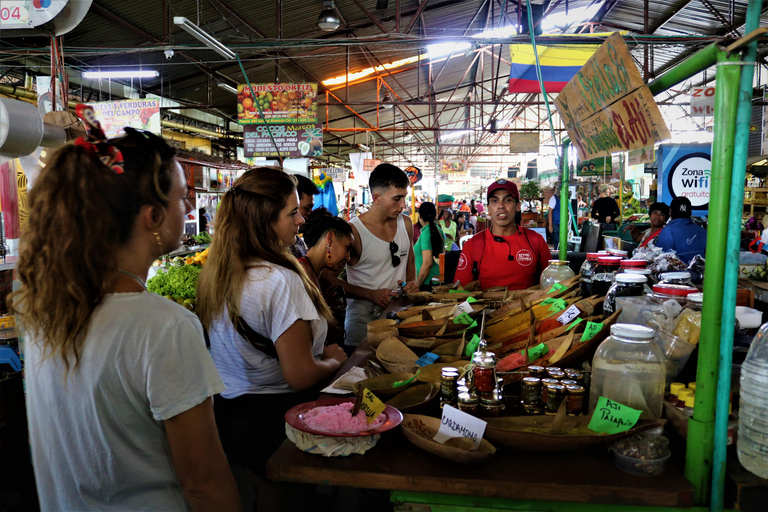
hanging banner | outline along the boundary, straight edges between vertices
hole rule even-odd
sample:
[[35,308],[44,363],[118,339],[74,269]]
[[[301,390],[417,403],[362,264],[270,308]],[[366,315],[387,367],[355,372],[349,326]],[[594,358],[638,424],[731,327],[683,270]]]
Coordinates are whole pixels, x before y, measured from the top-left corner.
[[441,160],[441,166],[439,170],[439,174],[453,174],[466,173],[467,169],[465,160]]
[[319,173],[325,173],[329,177],[335,182],[342,183],[346,181],[347,174],[345,169],[340,167],[328,167],[319,169]]
[[378,159],[375,159],[367,158],[363,160],[363,171],[370,172],[372,172],[376,167],[382,163],[382,160]]
[[[287,124],[264,126],[248,125],[244,126],[244,157],[267,157],[271,156],[292,157],[321,156],[323,147],[322,134],[322,127],[318,124]],[[271,139],[268,131],[272,133]]]
[[142,130],[147,130],[158,135],[162,134],[160,112],[160,104],[158,99],[131,99],[122,101],[89,103],[94,109],[96,117],[108,138],[115,138],[125,134],[124,127],[128,126]]
[[596,176],[602,177],[611,175],[613,171],[612,168],[612,157],[605,157],[603,158],[598,158],[578,163],[576,167],[577,176],[581,177]]
[[582,68],[568,83],[555,100],[556,107],[565,124],[569,137],[578,150],[579,160],[589,160],[599,156],[607,156],[614,152],[638,149],[670,138],[669,131],[649,89],[644,83],[620,34],[614,32]]
[[648,163],[653,163],[656,157],[654,145],[639,149],[630,151],[629,150],[627,165],[630,166]]
[[659,185],[661,189],[661,201],[669,205],[675,197],[685,196],[690,200],[694,214],[702,216],[707,215],[710,195],[711,175],[711,144],[664,144],[659,147],[660,174]]
[[[243,84],[238,85],[237,107],[238,115],[238,123],[244,125],[300,123],[317,123],[317,83],[266,83],[262,84],[251,84],[253,89],[253,96],[247,85]],[[254,102],[254,98],[258,103],[258,107]],[[263,119],[259,110],[263,113]]]
[[714,107],[715,87],[692,87],[690,93],[690,116],[714,116]]
[[533,132],[529,133],[525,132],[516,132],[518,133],[510,132],[510,153],[538,153],[540,148],[540,136],[539,132]]

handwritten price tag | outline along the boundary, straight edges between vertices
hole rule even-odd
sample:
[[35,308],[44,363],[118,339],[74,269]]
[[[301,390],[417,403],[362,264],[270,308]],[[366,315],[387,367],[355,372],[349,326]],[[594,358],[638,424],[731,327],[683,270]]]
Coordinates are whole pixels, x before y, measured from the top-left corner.
[[476,298],[469,296],[471,297],[468,297],[466,302],[470,303],[471,304],[477,302],[478,302]]
[[547,293],[550,294],[559,292],[567,288],[566,287],[560,283],[555,283],[549,290]]
[[416,362],[417,365],[421,367],[434,363],[440,356],[434,353],[428,352],[419,358]]
[[474,311],[470,302],[467,299],[467,301],[460,303],[457,307],[457,313],[473,313]]
[[385,409],[386,405],[380,400],[369,390],[365,388],[363,393],[363,397],[360,410],[364,412],[366,416],[368,424],[372,423]]
[[549,350],[547,344],[542,343],[534,347],[528,349],[529,361],[533,361],[538,359],[542,357],[547,354]]
[[632,428],[637,422],[641,414],[640,410],[634,409],[615,401],[610,400],[600,395],[588,428],[591,430],[602,433],[613,434],[626,431]]
[[568,306],[567,302],[563,299],[554,299],[549,309],[550,312],[557,312],[565,310]]
[[449,405],[445,405],[443,409],[440,427],[433,439],[437,442],[442,444],[449,439],[457,437],[466,437],[471,439],[474,443],[475,449],[479,446],[486,428],[487,422],[457,409]]
[[593,338],[603,327],[603,323],[596,323],[588,321],[584,332],[581,337],[580,342],[584,342],[589,340]]
[[474,320],[466,313],[462,313],[452,321],[456,324],[463,324],[468,325],[472,324]]
[[479,335],[475,334],[467,344],[465,351],[465,355],[469,357],[476,351],[479,345],[480,339]]
[[574,318],[578,317],[581,311],[579,310],[577,306],[573,305],[565,311],[561,316],[556,319],[561,325],[565,325],[572,321]]

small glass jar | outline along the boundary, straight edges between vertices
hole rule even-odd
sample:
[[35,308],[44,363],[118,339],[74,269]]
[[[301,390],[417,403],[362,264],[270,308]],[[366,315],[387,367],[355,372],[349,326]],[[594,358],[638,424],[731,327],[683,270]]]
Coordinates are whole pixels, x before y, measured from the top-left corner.
[[500,390],[496,389],[488,396],[484,396],[480,398],[480,409],[483,416],[490,417],[499,417],[504,409],[503,398]]
[[479,400],[477,396],[468,392],[458,393],[458,409],[469,414],[476,415],[478,412]]
[[599,254],[594,252],[586,254],[586,258],[580,269],[580,273],[582,277],[581,286],[581,297],[588,297],[592,295],[592,284],[593,276],[598,265],[598,260]]
[[542,378],[546,377],[546,368],[541,366],[535,365],[533,365],[528,367],[529,376],[534,377]]
[[570,385],[578,385],[578,383],[576,380],[570,379],[562,379],[561,381],[560,379],[560,384],[566,386],[566,387]]
[[522,381],[521,396],[522,394],[522,401],[524,405],[539,405],[541,402],[541,379],[534,377],[525,377]]
[[643,275],[629,274],[617,274],[613,283],[606,294],[603,304],[603,311],[604,315],[612,315],[616,310],[616,298],[621,297],[639,297],[644,295],[644,286],[646,283],[646,279]]
[[627,258],[628,256],[628,251],[617,249],[609,249],[608,252],[611,256],[615,256],[623,258]]
[[545,414],[551,415],[556,414],[566,395],[566,387],[559,384],[554,384],[547,386],[547,399],[545,411]]
[[488,352],[476,352],[473,361],[474,366],[473,375],[474,386],[477,391],[481,393],[488,393],[492,391],[496,388],[496,375],[495,371],[496,365],[496,358]]
[[599,345],[594,357],[589,399],[590,414],[594,412],[599,397],[603,396],[607,399],[641,411],[640,419],[661,419],[664,396],[666,371],[664,355],[660,348],[653,342],[654,330],[644,326],[629,324],[615,324],[610,327],[611,335]]
[[625,259],[620,262],[620,266],[619,273],[623,273],[629,270],[642,270],[647,268],[647,261],[639,259]]
[[545,270],[541,273],[540,282],[540,286],[542,290],[548,290],[556,283],[562,282],[575,276],[574,272],[570,268],[567,261],[555,260],[549,260],[549,264]]
[[692,293],[686,296],[686,302],[685,307],[693,310],[699,312],[702,310],[703,300],[703,293]]
[[694,412],[695,398],[695,394],[691,394],[686,397],[685,402],[685,407],[682,412],[687,416],[692,416]]
[[566,390],[568,398],[568,401],[566,406],[568,415],[579,415],[583,412],[583,407],[585,391],[584,387],[577,385],[567,385]]
[[673,272],[667,272],[661,273],[659,277],[660,279],[659,283],[694,287],[691,278],[691,274],[686,271],[677,271]]
[[687,296],[693,293],[698,293],[698,288],[691,286],[661,283],[661,282],[653,286],[653,297],[660,301],[664,301],[672,299],[678,301],[682,307],[685,305],[687,300]]
[[548,391],[547,386],[560,384],[556,379],[547,378],[543,378],[545,379],[541,379],[541,404],[543,408],[546,408],[547,399]]
[[673,404],[676,404],[678,400],[678,392],[686,387],[684,383],[672,382],[670,385],[670,393],[667,398],[667,401]]
[[694,390],[687,388],[683,388],[678,391],[677,397],[677,401],[676,405],[678,409],[684,409],[685,405],[685,399],[690,395],[694,394]]
[[694,381],[688,383],[688,389],[691,389],[695,394],[696,386],[696,382]]
[[441,398],[450,402],[455,402],[457,394],[457,382],[459,375],[458,369],[451,367],[446,367],[441,369]]
[[616,275],[620,267],[620,262],[622,258],[613,256],[603,256],[598,258],[598,266],[593,276],[592,287],[592,295],[605,296],[613,283]]
[[627,269],[622,273],[628,274],[643,275],[646,279],[646,287],[645,285],[646,294],[651,294],[653,285],[657,283],[653,275],[652,270],[645,268],[647,269]]

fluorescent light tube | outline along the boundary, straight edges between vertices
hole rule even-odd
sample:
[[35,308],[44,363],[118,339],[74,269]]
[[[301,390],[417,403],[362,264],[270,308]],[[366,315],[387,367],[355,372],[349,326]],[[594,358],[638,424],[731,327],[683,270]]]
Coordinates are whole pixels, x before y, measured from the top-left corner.
[[154,78],[160,74],[154,70],[122,70],[120,71],[94,71],[82,72],[82,77],[88,79],[103,79],[132,78]]
[[196,25],[192,23],[185,17],[178,17],[174,17],[174,23],[210,48],[228,60],[233,60],[236,58],[236,54],[208,33],[202,30]]
[[224,83],[218,83],[218,87],[222,88],[232,93],[237,94],[238,94],[238,90],[236,88]]

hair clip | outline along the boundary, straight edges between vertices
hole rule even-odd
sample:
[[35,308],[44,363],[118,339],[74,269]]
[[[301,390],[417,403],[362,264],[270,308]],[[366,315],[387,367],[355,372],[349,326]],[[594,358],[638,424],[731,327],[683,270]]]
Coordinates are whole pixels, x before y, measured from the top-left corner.
[[86,130],[86,136],[77,138],[74,143],[97,155],[98,159],[118,175],[124,173],[124,161],[123,156],[119,149],[109,142],[101,126],[100,122],[96,119],[94,109],[90,106],[82,104],[78,104],[75,110],[76,114],[84,123]]

